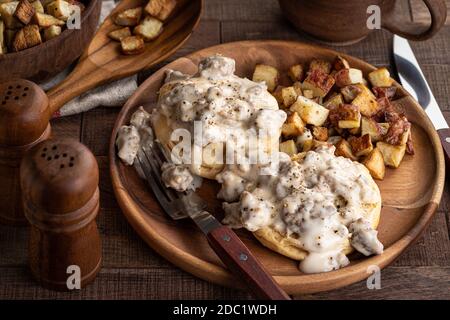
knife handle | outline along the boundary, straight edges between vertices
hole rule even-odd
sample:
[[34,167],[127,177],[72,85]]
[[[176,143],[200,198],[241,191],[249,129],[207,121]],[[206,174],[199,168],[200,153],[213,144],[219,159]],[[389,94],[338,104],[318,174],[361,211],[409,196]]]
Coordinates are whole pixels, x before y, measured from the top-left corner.
[[271,300],[291,300],[290,298],[276,282],[263,266],[238,237],[229,227],[224,226],[220,226],[207,234],[208,241],[211,247],[219,257],[238,279],[243,279],[249,288],[255,295],[258,299]]
[[446,159],[447,170],[449,170],[450,168],[450,129],[448,128],[444,128],[446,129],[441,129],[437,130],[439,136],[443,147],[444,153],[444,155]]

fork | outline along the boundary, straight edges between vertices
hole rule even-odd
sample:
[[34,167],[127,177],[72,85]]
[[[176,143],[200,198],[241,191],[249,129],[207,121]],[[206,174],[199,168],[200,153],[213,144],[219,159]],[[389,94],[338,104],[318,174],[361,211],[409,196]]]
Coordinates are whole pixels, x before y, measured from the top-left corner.
[[158,201],[163,209],[172,219],[177,220],[190,217],[205,235],[210,246],[235,276],[244,280],[251,292],[259,299],[282,300],[290,300],[290,298],[276,282],[273,278],[239,238],[230,228],[221,224],[215,217],[205,210],[207,206],[205,201],[194,192],[180,192],[167,188],[163,182],[161,176],[161,167],[164,162],[171,158],[158,141],[153,144],[140,149],[137,155],[138,164],[144,174],[149,185]]

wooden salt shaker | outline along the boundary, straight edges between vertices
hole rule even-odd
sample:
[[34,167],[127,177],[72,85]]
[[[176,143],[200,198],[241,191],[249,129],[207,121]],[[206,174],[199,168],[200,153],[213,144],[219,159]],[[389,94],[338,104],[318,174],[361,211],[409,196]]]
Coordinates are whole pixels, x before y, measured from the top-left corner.
[[21,159],[27,150],[41,141],[47,139],[50,135],[50,127],[49,122],[51,115],[48,107],[49,103],[48,99],[44,91],[38,85],[26,80],[14,80],[9,82],[0,84],[0,196],[0,223],[15,225],[26,225],[27,222],[23,213],[20,191],[19,176],[19,168]]
[[63,290],[73,289],[74,280],[72,276],[77,269],[80,273],[79,279],[82,287],[94,279],[101,267],[101,242],[95,219],[99,210],[99,175],[98,166],[95,158],[89,149],[74,139],[49,139],[38,144],[29,150],[22,160],[20,171],[20,182],[22,189],[22,196],[25,215],[30,224],[30,240],[29,253],[30,265],[32,272],[38,281],[44,286],[52,289]]

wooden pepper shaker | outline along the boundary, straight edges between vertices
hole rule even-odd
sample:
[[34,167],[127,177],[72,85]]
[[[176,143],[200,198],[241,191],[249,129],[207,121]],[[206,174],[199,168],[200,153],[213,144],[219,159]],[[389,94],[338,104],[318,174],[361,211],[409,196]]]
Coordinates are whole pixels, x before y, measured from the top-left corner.
[[77,281],[71,276],[79,271],[79,282],[82,288],[96,277],[101,265],[101,242],[95,219],[99,210],[99,173],[96,159],[89,149],[74,139],[49,139],[38,144],[29,150],[22,160],[20,171],[20,180],[25,215],[30,224],[30,240],[29,253],[30,265],[32,272],[38,281],[44,286],[52,289],[63,290],[73,289],[72,285]]
[[26,80],[14,80],[9,82],[0,84],[0,200],[0,223],[15,225],[26,225],[27,222],[23,213],[20,191],[19,176],[19,168],[21,159],[27,150],[41,141],[47,139],[50,135],[50,127],[49,122],[51,115],[48,107],[49,101],[44,91],[38,85]]

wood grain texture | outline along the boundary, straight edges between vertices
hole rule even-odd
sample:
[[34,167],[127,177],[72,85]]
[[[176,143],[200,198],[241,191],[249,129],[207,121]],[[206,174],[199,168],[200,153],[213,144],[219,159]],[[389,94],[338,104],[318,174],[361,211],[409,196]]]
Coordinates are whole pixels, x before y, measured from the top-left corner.
[[[201,278],[221,284],[242,287],[240,283],[233,282],[231,274],[223,268],[223,264],[211,251],[201,233],[188,222],[172,221],[162,211],[151,193],[146,190],[145,184],[137,175],[133,168],[124,166],[116,156],[115,139],[118,128],[128,122],[131,115],[140,105],[145,105],[149,113],[156,103],[158,90],[163,80],[165,68],[169,68],[192,74],[196,71],[196,66],[201,59],[217,52],[236,59],[236,73],[241,76],[250,77],[256,63],[263,63],[275,66],[282,71],[296,63],[307,63],[314,58],[320,58],[331,61],[338,53],[318,47],[298,43],[282,41],[248,41],[227,44],[206,49],[177,60],[159,70],[143,83],[125,105],[119,115],[111,138],[109,155],[113,187],[119,203],[127,219],[146,242],[167,259],[175,264]],[[239,236],[288,293],[310,293],[338,288],[365,278],[367,266],[374,264],[384,267],[393,261],[422,231],[428,224],[441,198],[444,178],[444,167],[442,150],[439,139],[424,111],[403,89],[398,88],[403,98],[394,101],[395,107],[405,113],[413,125],[413,139],[415,143],[416,155],[405,159],[399,169],[388,171],[384,181],[378,182],[383,200],[379,236],[385,247],[383,255],[362,259],[355,258],[350,266],[334,272],[312,275],[302,274],[294,261],[285,258],[261,246],[250,234],[240,231]],[[210,212],[220,212],[220,201],[216,200],[217,186],[212,183],[205,183],[199,192],[210,202]],[[363,70],[366,74],[375,68],[350,56],[345,56],[352,66]],[[411,179],[411,174],[419,166],[424,171],[420,183]]]
[[0,55],[0,82],[16,78],[28,79],[39,82],[49,78],[62,71],[78,58],[92,38],[97,28],[101,6],[101,0],[93,0],[91,1],[81,1],[87,4],[86,9],[82,14],[80,29],[67,29],[63,31],[61,35],[42,44],[19,52],[9,53],[5,55]]
[[[105,153],[97,157],[100,171],[101,210],[97,220],[103,244],[104,267],[94,282],[81,292],[61,293],[44,289],[35,283],[27,267],[27,229],[0,226],[0,299],[176,299],[247,299],[251,297],[245,292],[234,290],[209,283],[180,270],[155,252],[141,239],[126,221],[114,197],[109,176],[109,163]],[[450,299],[448,252],[450,227],[450,178],[448,180],[438,212],[421,239],[405,251],[393,264],[382,271],[382,290],[368,290],[364,281],[334,291],[296,297],[300,299]],[[240,0],[206,0],[201,23],[192,36],[174,56],[185,55],[190,52],[222,42],[249,39],[274,38],[312,41],[301,36],[287,23],[283,21],[276,0],[249,0],[244,2]],[[441,107],[449,111],[444,114],[450,124],[450,73],[448,58],[450,27],[446,27],[431,40],[411,44]],[[110,132],[95,130],[95,134],[88,132],[104,122],[109,123],[118,109],[100,108],[81,115],[51,120],[54,135],[66,135],[78,139],[83,128],[84,143],[96,146],[98,152],[107,149],[99,146],[108,144]],[[371,33],[364,41],[350,47],[335,47],[339,50],[363,59],[377,66],[391,64],[391,35],[385,31]],[[141,73],[139,78],[144,79],[159,67],[155,67],[148,72]]]
[[146,4],[145,0],[122,0],[100,26],[94,37],[80,58],[77,65],[67,78],[49,91],[50,109],[53,114],[65,103],[77,96],[99,85],[133,74],[151,66],[167,58],[185,42],[199,22],[202,6],[202,0],[188,1],[178,1],[174,13],[165,24],[163,31],[154,41],[146,43],[144,51],[137,55],[124,55],[120,50],[120,44],[108,37],[108,33],[117,28],[113,21],[112,17],[120,11]]

